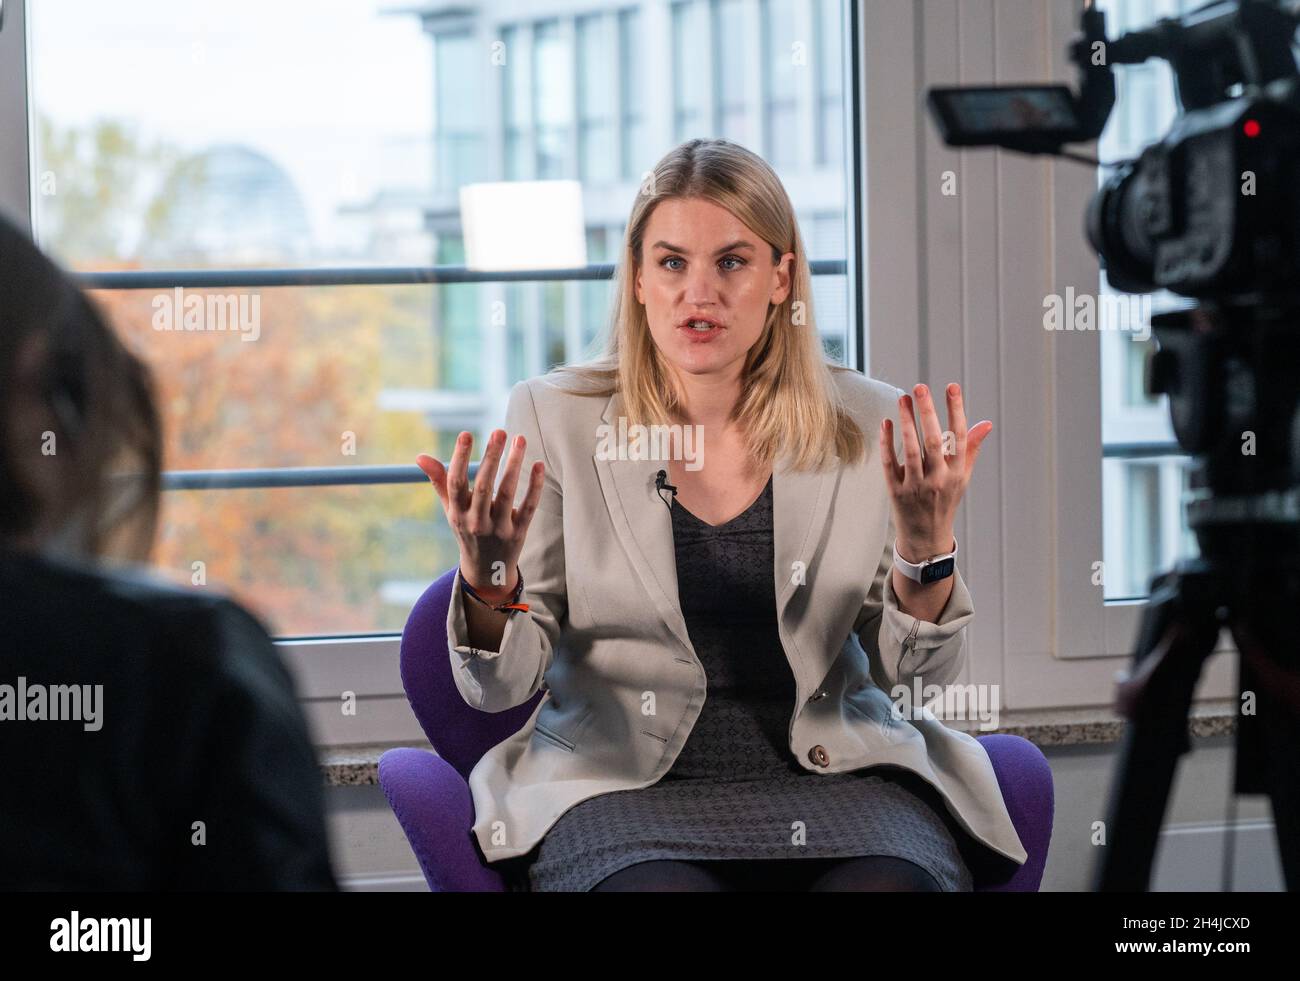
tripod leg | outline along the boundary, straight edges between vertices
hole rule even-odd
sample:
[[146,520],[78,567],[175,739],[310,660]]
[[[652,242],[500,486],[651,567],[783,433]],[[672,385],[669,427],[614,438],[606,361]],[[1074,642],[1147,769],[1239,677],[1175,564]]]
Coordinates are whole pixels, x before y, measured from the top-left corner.
[[[1230,625],[1239,650],[1241,691],[1255,694],[1255,716],[1239,715],[1237,749],[1239,776],[1236,789],[1240,793],[1265,793],[1269,795],[1275,822],[1276,838],[1285,881],[1290,892],[1300,890],[1300,784],[1295,765],[1295,747],[1300,744],[1300,701],[1295,694],[1300,675],[1294,663],[1288,666],[1279,656],[1275,656],[1254,629],[1239,620]],[[1274,652],[1290,651],[1290,646],[1268,632],[1269,619],[1263,622]]]
[[1097,891],[1147,891],[1154,851],[1179,756],[1190,748],[1187,733],[1190,703],[1204,661],[1213,648],[1219,632],[1218,621],[1204,615],[1190,617],[1181,592],[1187,581],[1168,576],[1151,594],[1130,679],[1120,687],[1119,701],[1128,720],[1105,826],[1107,841],[1094,886]]

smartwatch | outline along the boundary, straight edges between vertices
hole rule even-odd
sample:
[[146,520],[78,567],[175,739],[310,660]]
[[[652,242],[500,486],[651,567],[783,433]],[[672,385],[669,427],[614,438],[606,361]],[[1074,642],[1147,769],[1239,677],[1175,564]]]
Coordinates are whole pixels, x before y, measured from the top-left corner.
[[895,566],[908,578],[922,584],[929,584],[953,575],[955,567],[955,557],[957,553],[957,543],[954,537],[952,552],[926,559],[917,564],[906,561],[899,554],[895,540],[893,557]]

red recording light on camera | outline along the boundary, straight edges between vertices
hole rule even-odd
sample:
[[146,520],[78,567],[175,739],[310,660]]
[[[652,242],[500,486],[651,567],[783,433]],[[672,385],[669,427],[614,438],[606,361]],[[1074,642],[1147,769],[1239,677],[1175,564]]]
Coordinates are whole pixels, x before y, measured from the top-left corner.
[[1247,119],[1243,125],[1243,131],[1246,137],[1250,138],[1254,138],[1259,136],[1261,132],[1261,127],[1258,121],[1253,119]]

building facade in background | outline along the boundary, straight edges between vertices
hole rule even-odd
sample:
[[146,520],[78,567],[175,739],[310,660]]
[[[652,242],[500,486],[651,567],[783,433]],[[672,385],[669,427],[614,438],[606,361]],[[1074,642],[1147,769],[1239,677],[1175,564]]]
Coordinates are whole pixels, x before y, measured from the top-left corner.
[[[470,182],[567,179],[582,182],[589,264],[617,263],[626,220],[643,176],[670,148],[690,138],[725,136],[764,156],[779,173],[795,205],[812,260],[845,258],[844,63],[841,0],[645,0],[639,3],[508,1],[486,3],[434,3],[416,10],[434,46],[433,196],[424,218],[436,244],[434,263],[456,265],[465,261],[458,194]],[[450,285],[438,289],[434,319],[439,351],[433,390],[385,392],[387,405],[424,408],[434,429],[470,428],[468,418],[501,419],[510,386],[562,362],[581,360],[597,351],[607,320],[612,293],[610,281]],[[849,310],[845,276],[814,278],[814,311],[828,351],[843,361]]]

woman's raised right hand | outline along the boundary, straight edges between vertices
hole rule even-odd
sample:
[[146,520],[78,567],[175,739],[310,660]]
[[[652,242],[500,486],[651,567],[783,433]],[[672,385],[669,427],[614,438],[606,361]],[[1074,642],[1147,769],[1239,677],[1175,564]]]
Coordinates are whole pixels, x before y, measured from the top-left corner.
[[[473,439],[469,432],[460,432],[449,467],[429,455],[418,454],[416,462],[435,487],[459,544],[461,576],[489,602],[505,601],[512,593],[518,581],[517,563],[531,520],[540,500],[544,477],[544,462],[536,461],[530,470],[528,491],[519,507],[513,505],[526,444],[522,434],[514,438],[499,489],[493,494],[498,465],[507,440],[505,430],[497,429],[491,433],[473,485],[468,482],[468,468]],[[493,575],[498,572],[506,578],[493,583]]]

